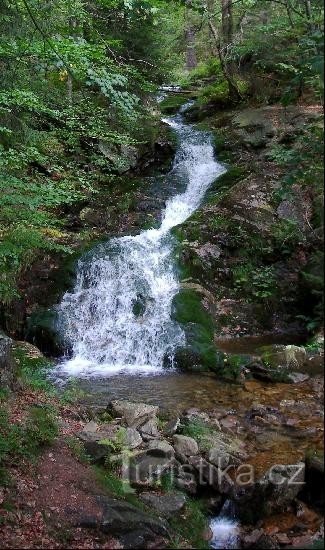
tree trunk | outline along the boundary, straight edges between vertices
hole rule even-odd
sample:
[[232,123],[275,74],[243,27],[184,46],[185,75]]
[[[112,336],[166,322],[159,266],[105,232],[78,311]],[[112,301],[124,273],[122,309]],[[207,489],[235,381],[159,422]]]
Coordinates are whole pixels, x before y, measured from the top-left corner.
[[232,75],[229,71],[226,63],[224,57],[221,46],[220,41],[217,30],[213,23],[210,17],[208,22],[210,30],[214,38],[216,45],[220,62],[221,68],[228,85],[230,99],[235,102],[240,101],[241,97],[240,93],[233,79]]
[[193,26],[189,26],[186,30],[186,66],[187,70],[192,70],[196,68],[197,66],[197,60],[195,46],[195,32]]
[[[72,75],[68,70],[67,81],[67,96],[68,102],[70,106],[73,104],[73,82]],[[74,34],[77,23],[76,19],[71,17],[69,21],[69,26],[71,34],[72,35]]]
[[[190,9],[186,8],[185,16],[186,20],[185,30],[186,50],[186,69],[190,71],[197,67],[197,59],[195,45],[195,29],[190,20]],[[189,1],[186,2],[189,4]]]

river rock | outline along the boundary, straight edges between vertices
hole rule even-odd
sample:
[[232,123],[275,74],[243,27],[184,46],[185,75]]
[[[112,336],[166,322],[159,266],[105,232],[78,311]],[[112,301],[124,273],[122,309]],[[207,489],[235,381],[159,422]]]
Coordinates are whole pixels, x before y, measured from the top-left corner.
[[83,429],[76,435],[83,443],[86,453],[89,457],[92,463],[99,463],[104,461],[111,453],[112,448],[104,441],[111,441],[113,443],[120,428],[117,424],[112,423],[100,425],[93,421],[91,421],[85,425]]
[[145,492],[140,495],[141,500],[146,504],[151,507],[155,510],[160,514],[166,518],[170,518],[174,516],[183,509],[186,503],[186,498],[184,494],[178,493],[157,494],[153,493]]
[[233,493],[239,516],[245,522],[254,523],[263,517],[284,511],[288,505],[292,503],[300,491],[304,490],[305,480],[305,463],[298,463],[294,465],[285,465],[277,464],[270,468],[257,482],[246,487],[238,486],[234,487]]
[[146,423],[139,428],[142,436],[144,440],[149,440],[153,438],[158,438],[160,435],[158,428],[157,418],[155,417],[154,417],[149,419]]
[[102,519],[100,525],[100,530],[106,534],[117,536],[124,548],[144,548],[149,543],[156,540],[160,536],[169,538],[167,524],[160,519],[155,518],[132,505],[122,500],[102,496],[98,498],[99,503],[103,510]]
[[220,447],[213,447],[213,448],[209,450],[208,458],[209,462],[218,467],[223,469],[230,465],[234,465],[238,463],[238,459],[237,459],[225,450],[224,448]]
[[130,449],[134,449],[140,446],[143,442],[142,438],[138,431],[136,429],[132,428],[127,428],[126,431],[125,438],[125,442],[126,446]]
[[149,447],[148,445],[149,450],[154,451],[155,449],[159,452],[165,453],[166,457],[172,458],[174,456],[175,452],[173,447],[165,440],[152,440],[150,441],[149,442]]
[[128,427],[138,428],[144,424],[157,415],[158,411],[158,407],[156,406],[148,405],[144,403],[134,403],[124,400],[115,400],[111,402],[109,407],[115,417],[121,417]]
[[189,456],[197,455],[199,451],[198,445],[196,441],[192,438],[187,436],[181,435],[173,435],[173,445],[176,453],[180,455]]
[[155,449],[150,449],[140,452],[133,457],[128,467],[128,476],[132,484],[141,486],[145,485],[150,486],[154,484],[161,475],[172,467],[173,463],[173,457],[162,449],[154,448]]
[[180,425],[180,420],[179,416],[168,421],[163,430],[163,431],[166,436],[170,436],[174,435],[177,431]]

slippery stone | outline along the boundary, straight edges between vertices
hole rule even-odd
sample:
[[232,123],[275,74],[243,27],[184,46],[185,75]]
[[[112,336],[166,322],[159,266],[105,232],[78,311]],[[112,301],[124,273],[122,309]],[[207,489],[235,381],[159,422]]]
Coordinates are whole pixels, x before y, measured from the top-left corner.
[[124,400],[115,400],[110,403],[110,408],[114,416],[122,418],[128,427],[137,428],[143,425],[158,414],[158,407],[156,406],[148,405],[144,403],[134,403]]
[[174,448],[176,453],[180,455],[191,456],[199,454],[199,450],[197,442],[192,438],[187,436],[181,435],[174,435],[173,438],[173,442]]

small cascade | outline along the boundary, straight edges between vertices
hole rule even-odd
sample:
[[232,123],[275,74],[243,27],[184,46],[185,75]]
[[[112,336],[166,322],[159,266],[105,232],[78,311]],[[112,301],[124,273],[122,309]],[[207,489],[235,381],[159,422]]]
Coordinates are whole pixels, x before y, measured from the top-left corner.
[[225,503],[219,515],[211,520],[210,524],[210,528],[213,534],[210,543],[210,547],[213,549],[235,549],[240,548],[239,527],[239,523],[236,519],[231,501],[227,500]]

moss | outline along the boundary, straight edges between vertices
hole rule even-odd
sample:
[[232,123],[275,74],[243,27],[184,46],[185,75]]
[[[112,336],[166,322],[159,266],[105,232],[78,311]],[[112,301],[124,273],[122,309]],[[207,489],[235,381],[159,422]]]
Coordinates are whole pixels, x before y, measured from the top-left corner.
[[186,336],[186,347],[179,349],[176,355],[176,362],[180,368],[189,369],[215,369],[218,362],[218,353],[214,344],[214,322],[210,313],[204,307],[202,303],[202,297],[195,291],[191,289],[183,289],[174,297],[172,315],[173,319],[183,326]]
[[44,357],[32,356],[22,346],[16,345],[13,351],[13,356],[18,368],[17,369],[17,376],[23,384],[34,390],[40,390],[52,393],[55,391],[52,385],[48,380],[48,372],[52,365],[51,361]]
[[242,167],[238,166],[232,166],[228,167],[227,171],[217,178],[210,188],[207,194],[207,198],[209,202],[216,197],[215,195],[217,192],[219,196],[226,191],[233,187],[236,183],[244,178],[246,174],[246,172]]
[[190,95],[186,94],[171,94],[162,101],[161,101],[159,105],[160,109],[163,114],[175,114],[180,108],[183,104],[187,103],[190,99]]
[[174,531],[174,534],[171,547],[178,548],[182,547],[182,541],[186,540],[190,543],[192,548],[201,549],[209,548],[208,541],[204,540],[204,535],[208,527],[208,522],[207,515],[201,502],[193,499],[188,500],[185,512],[180,516],[171,520],[170,524]]

